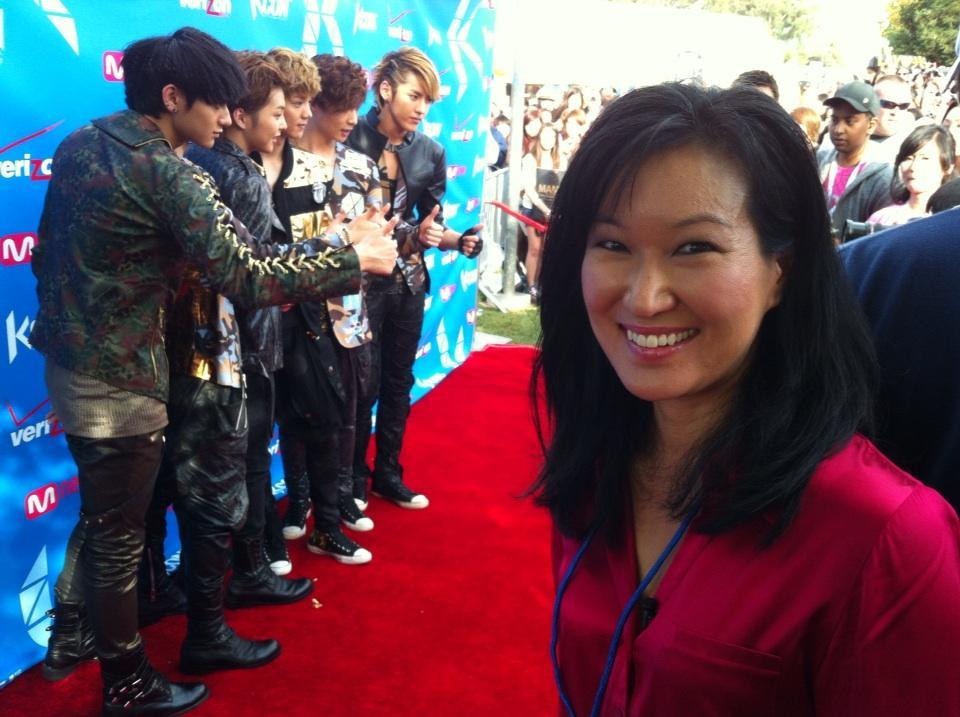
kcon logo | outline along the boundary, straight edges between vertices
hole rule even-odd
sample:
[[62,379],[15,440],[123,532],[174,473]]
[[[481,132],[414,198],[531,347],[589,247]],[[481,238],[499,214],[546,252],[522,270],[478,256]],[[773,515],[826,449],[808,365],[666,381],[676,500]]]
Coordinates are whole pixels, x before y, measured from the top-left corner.
[[250,0],[251,13],[252,19],[256,20],[258,16],[276,19],[288,19],[290,0]]
[[27,348],[32,349],[28,339],[28,336],[33,327],[34,321],[28,316],[24,317],[22,321],[18,323],[17,318],[12,310],[6,318],[5,324],[7,337],[8,359],[8,364],[12,364],[19,354],[19,348],[21,345]]
[[49,637],[48,627],[53,623],[46,613],[52,609],[50,581],[48,575],[48,564],[45,544],[41,549],[20,589],[19,600],[23,622],[29,636],[38,645],[46,647]]

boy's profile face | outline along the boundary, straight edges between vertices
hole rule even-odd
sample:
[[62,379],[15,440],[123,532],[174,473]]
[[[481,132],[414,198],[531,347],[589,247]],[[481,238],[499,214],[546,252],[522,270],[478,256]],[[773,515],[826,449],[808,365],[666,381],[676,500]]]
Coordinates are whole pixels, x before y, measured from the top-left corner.
[[394,90],[386,79],[381,83],[379,89],[383,103],[382,111],[388,112],[393,120],[397,127],[409,132],[415,131],[419,126],[433,102],[422,80],[412,73],[408,73]]

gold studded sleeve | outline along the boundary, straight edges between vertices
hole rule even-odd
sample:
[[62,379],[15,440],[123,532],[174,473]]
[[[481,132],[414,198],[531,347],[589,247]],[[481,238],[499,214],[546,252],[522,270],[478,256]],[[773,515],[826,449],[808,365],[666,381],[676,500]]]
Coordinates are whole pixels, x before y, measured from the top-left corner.
[[165,175],[159,185],[162,196],[157,198],[163,217],[190,263],[205,275],[213,288],[241,305],[254,307],[313,300],[357,292],[360,286],[359,258],[351,246],[311,254],[296,252],[281,256],[258,258],[238,235],[231,222],[232,214],[220,199],[215,183],[208,174],[171,156],[169,160],[161,160],[159,170]]

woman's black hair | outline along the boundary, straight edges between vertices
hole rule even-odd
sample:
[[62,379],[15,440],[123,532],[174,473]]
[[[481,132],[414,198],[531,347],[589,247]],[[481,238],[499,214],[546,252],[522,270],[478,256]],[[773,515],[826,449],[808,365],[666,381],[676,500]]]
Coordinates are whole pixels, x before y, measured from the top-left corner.
[[134,42],[125,49],[122,62],[127,107],[141,113],[156,116],[166,112],[161,95],[163,86],[173,84],[183,92],[189,105],[199,99],[211,105],[234,107],[247,92],[246,77],[233,52],[213,37],[192,27],[183,27],[170,35],[147,38]]
[[918,151],[931,140],[935,141],[938,152],[941,169],[944,175],[941,186],[952,173],[954,166],[956,149],[954,140],[950,132],[942,126],[936,125],[925,125],[915,129],[902,141],[893,165],[895,170],[891,182],[891,197],[898,203],[906,202],[910,196],[909,190],[901,181],[899,175],[900,164]]
[[703,513],[697,529],[712,534],[728,531],[764,512],[773,520],[765,541],[771,542],[792,522],[811,474],[826,456],[842,447],[856,431],[870,429],[877,368],[869,332],[843,273],[830,234],[830,223],[815,161],[800,128],[775,101],[745,87],[722,90],[667,83],[632,91],[609,105],[585,135],[556,194],[541,269],[541,334],[531,387],[535,416],[539,417],[539,391],[544,391],[550,436],[537,417],[537,428],[546,462],[531,490],[539,503],[549,507],[558,529],[566,535],[581,536],[596,524],[610,540],[621,533],[629,497],[628,474],[633,460],[651,447],[653,405],[628,393],[593,335],[585,308],[580,275],[587,234],[600,208],[629,189],[639,168],[663,152],[689,145],[703,146],[719,161],[738,165],[749,186],[748,210],[765,256],[778,258],[784,271],[780,303],[762,319],[750,363],[722,422],[693,451],[668,504],[675,517],[700,504]]

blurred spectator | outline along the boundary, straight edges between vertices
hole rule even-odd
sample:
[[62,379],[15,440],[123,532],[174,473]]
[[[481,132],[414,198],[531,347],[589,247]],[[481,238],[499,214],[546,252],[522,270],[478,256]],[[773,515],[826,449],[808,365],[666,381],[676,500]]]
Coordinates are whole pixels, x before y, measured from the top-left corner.
[[[942,121],[942,126],[950,132],[955,142],[955,146],[960,147],[960,105],[956,104],[952,104],[946,112]],[[955,170],[960,175],[960,164],[955,164]],[[960,163],[960,157],[957,162]]]
[[954,140],[948,131],[940,126],[929,125],[916,129],[908,135],[900,147],[894,163],[897,175],[891,188],[891,194],[896,203],[879,210],[868,218],[868,223],[886,226],[898,225],[927,214],[927,205],[933,194],[952,176],[955,158]]
[[879,112],[877,116],[877,126],[870,138],[872,143],[871,152],[872,158],[878,161],[887,161],[892,163],[903,141],[913,129],[917,120],[910,111],[912,104],[912,97],[909,83],[898,75],[889,74],[878,77],[874,86],[879,103]]
[[816,150],[819,142],[821,127],[821,117],[816,111],[808,107],[800,106],[791,111],[790,115],[800,127],[803,131],[812,150]]
[[510,133],[510,121],[504,114],[499,114],[491,123],[488,141],[486,158],[489,167],[492,171],[506,167],[509,146],[508,141]]
[[960,178],[955,178],[943,184],[931,197],[927,205],[927,210],[929,214],[935,214],[955,207],[960,205]]
[[838,233],[848,220],[863,222],[880,208],[890,205],[893,201],[889,191],[894,169],[889,163],[871,161],[867,155],[868,138],[876,128],[879,102],[873,87],[860,80],[843,85],[825,104],[831,109],[829,129],[832,147],[828,149],[821,148],[818,155],[821,177],[834,229]]
[[763,70],[752,70],[741,73],[731,85],[735,87],[750,87],[771,97],[775,100],[779,102],[779,88],[775,79],[770,73]]
[[561,127],[560,152],[562,161],[564,165],[568,164],[570,159],[579,146],[581,138],[586,130],[588,121],[587,116],[581,108],[563,113]]
[[[529,150],[521,159],[522,194],[521,199],[521,213],[538,223],[543,224],[548,222],[552,203],[564,165],[560,156],[558,131],[555,126],[541,121],[540,116],[532,116],[524,128]],[[526,226],[527,248],[525,266],[531,302],[537,304],[539,299],[538,277],[543,237],[543,233],[530,226]],[[539,130],[534,134],[530,126],[536,126]]]

